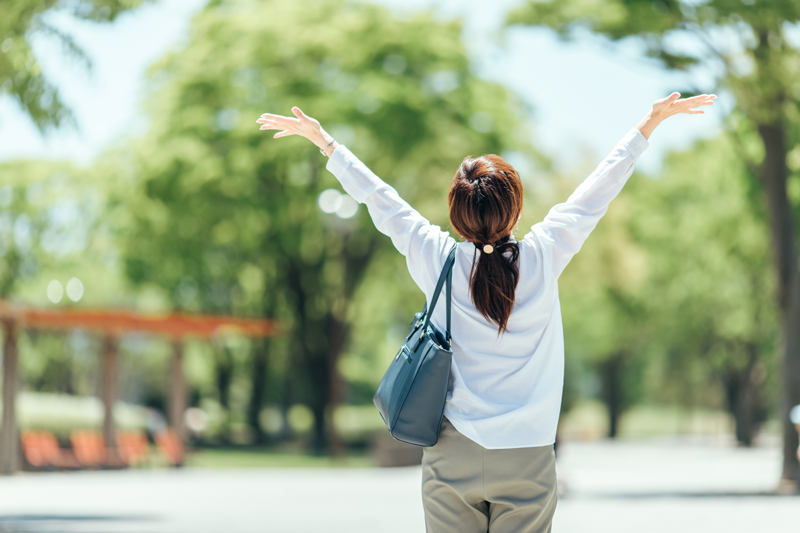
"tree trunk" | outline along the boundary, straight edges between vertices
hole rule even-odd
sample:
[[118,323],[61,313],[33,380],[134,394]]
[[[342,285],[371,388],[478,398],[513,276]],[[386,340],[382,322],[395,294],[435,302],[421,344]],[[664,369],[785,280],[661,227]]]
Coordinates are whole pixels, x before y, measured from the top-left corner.
[[754,438],[763,419],[764,412],[757,380],[757,346],[748,346],[749,351],[747,365],[742,369],[731,370],[722,377],[725,389],[728,409],[734,420],[737,443],[742,446],[748,447],[752,446]]
[[220,405],[225,409],[225,419],[224,428],[222,432],[222,439],[227,442],[230,441],[230,390],[233,374],[233,368],[232,359],[226,347],[219,347],[215,349],[216,353],[216,382]]
[[799,445],[798,432],[790,418],[790,412],[794,405],[800,405],[800,280],[795,272],[790,297],[790,304],[784,313],[780,368],[783,382],[781,407],[780,412],[783,425],[783,457],[782,480],[795,483],[800,492],[800,463],[798,459],[798,449]]
[[113,412],[113,409],[117,394],[117,346],[115,337],[110,334],[106,334],[104,341],[104,350],[102,363],[101,384],[100,390],[104,408],[103,435],[106,447],[112,449],[116,449],[116,435]]
[[601,391],[602,399],[606,405],[608,414],[608,438],[617,438],[619,426],[619,419],[623,409],[622,387],[623,355],[616,354],[609,359],[600,363]]
[[794,405],[800,404],[800,282],[793,211],[787,195],[786,185],[789,172],[787,165],[786,124],[779,118],[772,122],[758,124],[758,131],[765,148],[765,158],[760,170],[769,209],[769,222],[771,230],[773,258],[777,276],[777,298],[782,317],[782,333],[779,348],[780,371],[782,380],[781,419],[783,426],[783,459],[782,478],[796,483],[800,481],[800,463],[797,456],[798,434],[789,417],[789,412]]
[[[310,395],[310,406],[314,416],[314,426],[312,448],[315,454],[321,455],[328,452],[330,443],[329,438],[327,414],[330,397],[331,374],[330,376],[328,339],[305,340],[310,344],[307,349],[309,358],[308,374],[311,386]],[[305,331],[312,331],[319,336],[325,327],[315,320],[313,326]],[[318,345],[321,341],[325,345],[321,349]]]
[[256,344],[252,357],[251,395],[249,400],[248,413],[248,423],[254,433],[256,443],[264,443],[268,440],[266,434],[261,427],[260,420],[260,413],[264,403],[267,375],[267,364],[266,341],[261,341]]
[[750,446],[752,442],[743,405],[744,388],[743,379],[741,372],[730,371],[725,374],[723,381],[728,411],[734,419],[736,440],[738,444],[744,446]]
[[[187,401],[186,388],[186,380],[183,366],[184,360],[184,348],[182,339],[174,339],[172,342],[173,351],[171,360],[170,379],[168,394],[168,410],[169,414],[168,418],[170,426],[183,443],[187,440],[187,428],[184,422]],[[177,462],[182,464],[182,460]]]
[[330,378],[330,391],[329,402],[331,418],[328,430],[328,437],[331,455],[333,456],[340,457],[345,455],[345,446],[338,433],[333,420],[333,415],[335,408],[343,401],[343,382],[338,370],[338,361],[348,333],[348,326],[344,321],[339,319],[332,313],[329,318],[329,352],[328,363]]
[[[343,400],[343,384],[337,368],[339,356],[345,344],[350,329],[346,321],[347,306],[376,248],[377,238],[371,239],[365,248],[354,254],[350,253],[349,246],[351,235],[347,234],[339,259],[344,263],[344,277],[342,285],[336,289],[329,287],[310,287],[302,282],[303,269],[309,270],[308,266],[301,262],[296,265],[288,265],[286,281],[296,297],[298,344],[303,355],[297,359],[303,366],[310,385],[310,407],[314,415],[313,448],[315,452],[321,454],[329,451],[333,454],[343,454],[344,447],[335,432],[330,416],[334,407]],[[328,301],[327,312],[320,318],[309,317],[309,308],[313,303],[313,290],[328,290]]]
[[301,263],[287,265],[287,283],[296,298],[295,303],[296,321],[294,334],[296,356],[292,360],[299,372],[307,381],[308,386],[303,388],[307,391],[304,395],[314,416],[312,440],[312,448],[315,454],[324,454],[328,448],[328,439],[325,413],[329,398],[330,378],[328,360],[328,342],[324,316],[320,318],[312,317],[309,307],[313,305],[312,293],[321,288],[303,282],[304,273],[310,278],[309,272],[315,273],[313,268]]
[[2,320],[5,333],[2,364],[2,378],[3,382],[2,395],[2,421],[0,425],[0,475],[12,474],[18,471],[21,463],[21,457],[19,445],[19,436],[16,413],[16,398],[18,390],[18,356],[16,332],[16,323],[10,320]]

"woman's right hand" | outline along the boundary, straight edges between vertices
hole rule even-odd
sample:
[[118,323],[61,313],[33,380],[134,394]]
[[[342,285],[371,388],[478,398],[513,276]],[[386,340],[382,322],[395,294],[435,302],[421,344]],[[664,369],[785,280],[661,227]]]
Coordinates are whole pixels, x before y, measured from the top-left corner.
[[261,124],[260,130],[280,130],[273,137],[278,138],[293,135],[299,135],[308,139],[316,145],[321,150],[325,149],[325,155],[330,156],[338,145],[338,144],[321,126],[317,120],[307,116],[297,107],[293,107],[292,112],[296,118],[282,116],[268,113],[262,114],[257,123]]

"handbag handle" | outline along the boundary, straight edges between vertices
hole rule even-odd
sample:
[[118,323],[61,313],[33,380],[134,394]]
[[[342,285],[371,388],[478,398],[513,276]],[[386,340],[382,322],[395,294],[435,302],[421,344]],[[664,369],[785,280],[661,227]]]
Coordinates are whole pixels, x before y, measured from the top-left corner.
[[451,249],[438,279],[436,287],[432,296],[431,304],[426,313],[426,319],[420,337],[422,339],[429,325],[432,313],[440,295],[442,287],[446,282],[446,339],[449,345],[451,338],[451,298],[452,272],[457,246],[456,242]]

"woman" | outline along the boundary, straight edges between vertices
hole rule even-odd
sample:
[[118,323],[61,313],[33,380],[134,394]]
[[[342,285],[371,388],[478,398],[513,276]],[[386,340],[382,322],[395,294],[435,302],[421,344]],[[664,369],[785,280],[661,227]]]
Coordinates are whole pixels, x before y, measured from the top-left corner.
[[[453,270],[452,309],[452,392],[448,393],[439,441],[435,446],[424,449],[422,493],[428,532],[549,532],[556,503],[556,476],[553,450],[563,387],[564,349],[557,280],[632,173],[634,163],[648,145],[648,138],[658,124],[675,113],[702,114],[698,107],[714,104],[714,94],[682,99],[677,92],[656,103],[564,204],[557,205],[517,243],[514,235],[523,209],[523,186],[515,169],[495,155],[464,159],[451,183],[448,196],[450,225],[461,237]],[[430,223],[343,146],[339,145],[317,122],[295,107],[291,118],[266,113],[257,120],[263,130],[280,130],[274,137],[301,135],[316,144],[329,159],[327,166],[354,199],[364,204],[379,231],[391,237],[396,248],[406,257],[411,276],[430,301],[439,273],[455,239]],[[443,331],[445,306],[436,307],[431,321]]]

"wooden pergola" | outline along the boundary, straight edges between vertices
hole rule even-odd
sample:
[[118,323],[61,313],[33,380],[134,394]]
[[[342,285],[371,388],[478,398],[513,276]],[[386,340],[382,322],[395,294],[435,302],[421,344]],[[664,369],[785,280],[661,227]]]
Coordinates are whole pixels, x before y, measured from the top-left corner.
[[115,448],[115,432],[113,416],[113,405],[116,399],[117,355],[117,339],[124,334],[139,332],[167,337],[172,340],[173,349],[169,390],[168,419],[171,429],[183,439],[186,435],[183,420],[187,404],[185,379],[183,371],[183,340],[188,337],[206,339],[228,334],[236,334],[251,337],[267,337],[276,334],[276,323],[271,320],[238,318],[234,317],[178,314],[164,315],[147,315],[121,311],[49,310],[26,308],[0,302],[0,320],[5,332],[2,369],[3,379],[2,398],[3,402],[2,425],[0,429],[0,474],[11,474],[18,470],[20,465],[19,435],[16,418],[16,398],[18,378],[17,329],[67,330],[79,328],[97,332],[104,337],[101,380],[101,398],[104,405],[103,435],[108,448]]

